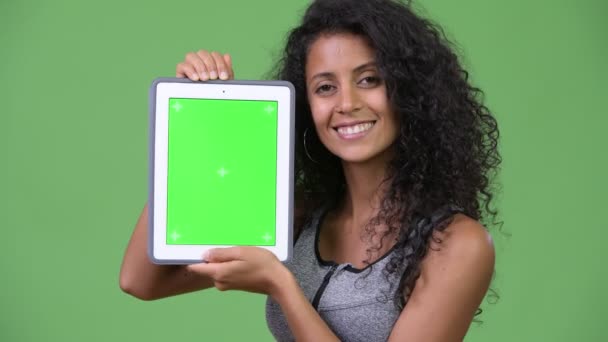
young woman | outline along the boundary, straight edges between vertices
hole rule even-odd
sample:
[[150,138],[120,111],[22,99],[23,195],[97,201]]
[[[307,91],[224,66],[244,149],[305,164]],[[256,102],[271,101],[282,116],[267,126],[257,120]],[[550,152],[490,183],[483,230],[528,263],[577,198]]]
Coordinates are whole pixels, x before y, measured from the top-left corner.
[[[291,31],[276,78],[291,81],[296,89],[296,208],[298,215],[293,259],[283,264],[263,248],[245,247],[215,249],[202,258],[210,262],[186,266],[162,266],[151,264],[146,255],[147,205],[142,213],[125,254],[120,279],[122,290],[147,300],[213,287],[223,290],[234,289],[267,294],[267,322],[276,340],[321,341],[462,341],[489,286],[494,266],[494,248],[490,237],[480,220],[497,215],[491,207],[490,181],[501,159],[497,150],[498,131],[496,121],[479,99],[481,92],[468,83],[466,74],[437,27],[415,15],[409,6],[388,0],[317,0],[310,5],[300,26]],[[177,67],[177,76],[198,80],[233,79],[231,56],[203,50],[189,54]]]

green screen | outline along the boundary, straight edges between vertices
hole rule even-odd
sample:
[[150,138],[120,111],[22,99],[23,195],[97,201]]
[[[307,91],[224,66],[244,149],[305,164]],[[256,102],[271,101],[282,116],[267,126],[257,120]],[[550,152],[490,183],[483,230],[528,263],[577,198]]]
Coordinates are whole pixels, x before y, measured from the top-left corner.
[[244,245],[274,245],[276,217],[277,103],[272,101],[221,100],[211,99],[181,99],[173,98],[169,100],[167,192],[167,244]]
[[[148,196],[148,90],[153,79],[175,75],[176,64],[184,60],[186,52],[204,49],[231,53],[236,79],[264,79],[279,57],[287,32],[298,23],[310,0],[220,1],[183,0],[139,2],[132,1],[0,0],[0,224],[2,247],[0,251],[0,342],[59,342],[274,341],[267,329],[264,312],[265,296],[248,292],[207,290],[146,302],[125,295],[118,286],[119,267],[134,227]],[[504,161],[500,177],[503,190],[498,199],[503,228],[490,227],[497,249],[496,276],[492,285],[501,297],[494,305],[485,299],[479,324],[473,324],[464,342],[608,342],[607,240],[608,149],[608,62],[608,0],[524,0],[502,1],[472,0],[421,0],[413,2],[430,18],[440,23],[456,44],[474,84],[486,91],[486,103],[499,120]],[[242,145],[241,159],[251,155],[252,138]],[[247,208],[234,206],[233,215],[254,216],[242,214]],[[238,196],[250,196],[244,189]]]

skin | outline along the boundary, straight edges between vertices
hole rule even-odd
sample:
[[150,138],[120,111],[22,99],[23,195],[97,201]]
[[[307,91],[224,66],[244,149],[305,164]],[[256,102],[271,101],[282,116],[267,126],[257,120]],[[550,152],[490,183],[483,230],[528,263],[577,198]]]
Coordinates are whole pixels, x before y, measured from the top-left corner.
[[[385,85],[375,64],[374,51],[359,37],[348,35],[321,36],[311,47],[306,66],[307,91],[314,123],[321,142],[335,155],[341,158],[344,168],[360,167],[364,164],[377,169],[384,169],[383,165],[390,159],[391,155],[389,148],[398,136],[398,122],[387,99]],[[365,136],[357,139],[344,138],[336,131],[337,127],[360,122],[375,123]]]
[[[378,208],[382,193],[382,181],[385,177],[386,165],[393,156],[392,145],[398,135],[398,121],[387,99],[385,85],[374,62],[375,58],[373,49],[361,38],[351,35],[340,34],[321,37],[311,45],[306,67],[307,93],[316,130],[321,141],[330,151],[341,159],[347,186],[345,196],[339,209],[330,213],[324,221],[321,233],[319,250],[324,258],[340,262],[349,262],[360,268],[364,267],[363,261],[366,257],[367,243],[361,240],[362,229],[371,216],[377,214],[372,208]],[[372,128],[367,131],[364,136],[354,139],[343,138],[335,129],[345,124],[358,122],[373,123]],[[379,257],[392,246],[384,242],[384,248],[376,252],[372,257]]]
[[[374,51],[361,37],[346,34],[320,36],[311,46],[306,65],[307,90],[315,127],[322,143],[342,160],[347,187],[342,203],[336,210],[328,214],[321,230],[319,250],[323,259],[342,263],[349,262],[359,268],[363,267],[369,242],[361,239],[363,226],[372,215],[383,192],[382,180],[399,130],[396,118],[387,99],[385,86],[374,63]],[[264,249],[253,247],[236,247],[211,250],[203,259],[209,262],[184,266],[153,265],[146,256],[147,205],[132,235],[121,269],[120,285],[123,290],[139,298],[150,300],[203,289],[213,286],[222,291],[235,289],[270,295],[280,306],[297,341],[339,341],[308,301],[291,272],[271,253]],[[428,253],[422,262],[420,276],[389,337],[389,341],[461,341],[465,334],[489,286],[494,266],[494,248],[491,238],[483,226],[467,216],[458,214],[443,232],[435,234]],[[176,76],[197,80],[233,78],[231,56],[202,50],[187,55],[185,61],[177,65]],[[364,135],[355,139],[346,139],[337,133],[336,127],[351,122],[373,122],[374,126]],[[389,238],[384,249],[372,256],[372,262],[392,246]]]

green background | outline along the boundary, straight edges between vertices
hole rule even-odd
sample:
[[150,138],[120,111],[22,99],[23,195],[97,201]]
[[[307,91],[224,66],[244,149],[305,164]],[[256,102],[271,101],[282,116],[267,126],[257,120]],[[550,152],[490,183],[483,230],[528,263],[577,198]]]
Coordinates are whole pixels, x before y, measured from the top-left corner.
[[[272,340],[264,322],[264,296],[246,293],[210,290],[152,302],[142,302],[120,292],[117,279],[123,252],[147,195],[148,88],[155,77],[174,75],[175,66],[187,52],[202,48],[232,53],[238,79],[260,79],[272,66],[288,29],[294,25],[308,1],[165,1],[161,2],[0,0],[0,227],[0,341],[207,341]],[[569,0],[505,1],[471,0],[453,1],[419,0],[426,14],[440,23],[457,43],[475,83],[487,92],[486,101],[500,121],[502,136],[503,168],[500,207],[506,235],[492,230],[497,244],[497,273],[493,286],[501,296],[497,304],[484,304],[483,325],[473,325],[466,341],[608,341],[607,249],[608,227],[605,215],[608,170],[606,101],[608,86],[607,2],[599,0]]]
[[167,209],[166,244],[247,245],[274,245],[276,214],[277,106],[275,101],[251,101],[184,99],[171,98],[168,102],[169,111],[168,126]]

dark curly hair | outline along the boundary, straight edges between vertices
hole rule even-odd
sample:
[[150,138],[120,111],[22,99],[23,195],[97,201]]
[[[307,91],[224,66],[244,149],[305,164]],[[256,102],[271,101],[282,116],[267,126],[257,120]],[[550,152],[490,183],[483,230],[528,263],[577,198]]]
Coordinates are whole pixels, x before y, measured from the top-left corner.
[[[420,265],[429,248],[433,230],[442,230],[450,223],[451,217],[432,229],[416,224],[420,218],[427,218],[439,208],[448,205],[459,207],[462,212],[486,225],[494,223],[498,211],[490,205],[493,197],[493,181],[501,161],[497,146],[499,133],[496,120],[482,103],[482,91],[468,83],[468,73],[461,66],[447,39],[439,27],[415,14],[410,3],[387,0],[316,0],[307,9],[301,24],[290,32],[275,77],[293,82],[296,93],[296,134],[295,185],[297,213],[308,215],[320,205],[328,200],[336,206],[345,190],[345,181],[340,160],[326,149],[316,135],[306,91],[305,68],[309,47],[321,34],[348,33],[364,37],[375,51],[379,72],[386,85],[387,95],[400,123],[400,133],[394,144],[395,156],[388,166],[387,179],[388,191],[384,194],[378,214],[370,220],[365,230],[373,237],[376,226],[381,224],[389,227],[379,244],[368,249],[368,254],[381,248],[384,237],[397,235],[395,253],[384,271],[387,277],[402,265],[406,265],[395,295],[395,302],[402,309],[407,299],[401,294],[411,292],[420,273]],[[303,140],[306,133],[306,148]]]

